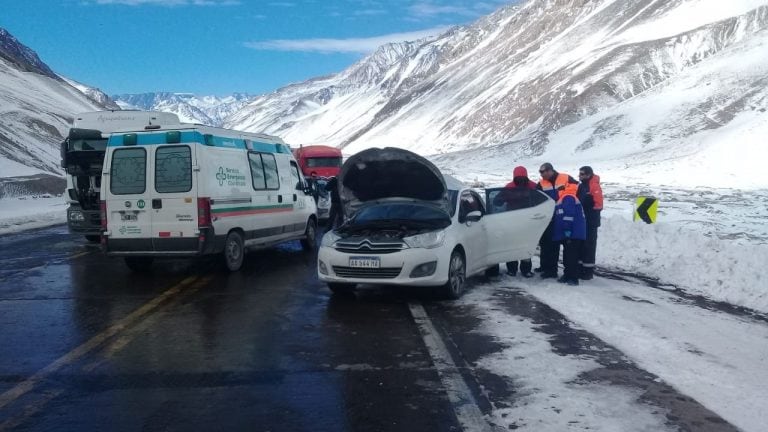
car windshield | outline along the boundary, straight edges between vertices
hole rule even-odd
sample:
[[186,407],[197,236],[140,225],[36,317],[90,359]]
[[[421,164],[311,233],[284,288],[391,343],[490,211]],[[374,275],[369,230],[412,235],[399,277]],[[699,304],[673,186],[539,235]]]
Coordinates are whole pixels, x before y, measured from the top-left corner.
[[443,211],[436,207],[427,204],[397,202],[399,203],[390,203],[378,204],[362,208],[350,222],[350,227],[371,226],[384,226],[393,225],[415,227],[429,227],[440,228],[450,225],[450,218]]
[[307,159],[307,167],[313,168],[324,167],[341,167],[342,163],[342,159],[339,157],[313,157]]
[[107,144],[107,139],[76,139],[68,141],[68,151],[105,151]]

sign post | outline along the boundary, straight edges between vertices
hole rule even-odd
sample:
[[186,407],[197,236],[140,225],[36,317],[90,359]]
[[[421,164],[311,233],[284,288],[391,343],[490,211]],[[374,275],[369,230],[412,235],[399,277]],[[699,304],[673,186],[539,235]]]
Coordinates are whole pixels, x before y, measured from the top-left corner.
[[636,201],[633,221],[641,220],[649,224],[657,223],[657,214],[659,202],[656,198],[640,196]]

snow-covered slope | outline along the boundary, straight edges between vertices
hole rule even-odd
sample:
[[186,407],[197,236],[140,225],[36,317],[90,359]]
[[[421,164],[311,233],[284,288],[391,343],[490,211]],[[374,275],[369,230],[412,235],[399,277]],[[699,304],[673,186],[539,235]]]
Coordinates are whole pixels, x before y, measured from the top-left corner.
[[75,114],[86,111],[102,110],[106,108],[97,98],[95,90],[91,93],[94,99],[74,87],[57,75],[30,49],[22,44],[6,31],[0,28],[0,177],[26,176],[42,173],[61,175],[59,145],[67,131]]
[[125,94],[112,96],[123,109],[135,109],[161,111],[177,114],[182,121],[215,126],[221,126],[225,118],[231,115],[243,107],[252,97],[246,94],[237,93],[226,97],[208,96],[199,97],[193,94],[183,93],[157,92],[158,93]]
[[[556,159],[564,163],[606,161],[621,169],[642,166],[634,171],[642,177],[651,163],[671,173],[681,165],[667,163],[671,160],[682,161],[687,174],[704,160],[724,162],[735,176],[734,146],[751,161],[766,153],[756,140],[766,129],[768,50],[768,0],[531,0],[518,6],[507,6],[467,27],[457,27],[431,40],[385,46],[340,74],[292,85],[258,98],[226,121],[230,127],[275,133],[294,143],[338,145],[350,152],[373,146],[395,145],[429,155],[471,150],[452,157],[455,161],[474,156],[481,165],[492,160],[508,171],[515,160]],[[758,183],[768,185],[765,175]]]

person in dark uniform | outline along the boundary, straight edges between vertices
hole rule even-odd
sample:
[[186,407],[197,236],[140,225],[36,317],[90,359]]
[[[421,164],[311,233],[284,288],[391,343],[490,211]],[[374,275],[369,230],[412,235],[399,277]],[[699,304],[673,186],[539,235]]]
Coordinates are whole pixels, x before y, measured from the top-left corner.
[[579,258],[581,254],[586,236],[586,223],[584,213],[581,204],[575,194],[566,193],[558,202],[555,208],[555,212],[553,226],[553,240],[563,247],[564,275],[558,279],[558,282],[574,286],[579,285],[579,279],[581,267],[579,264]]
[[580,278],[584,280],[590,280],[594,277],[594,273],[596,258],[596,248],[598,233],[598,229],[601,224],[601,212],[603,208],[603,193],[600,184],[600,177],[594,174],[593,169],[589,166],[580,167],[579,174],[579,178],[580,182],[577,195],[581,202],[584,212],[586,220],[586,237],[580,258],[581,267]]
[[341,208],[341,198],[340,198],[338,181],[337,177],[332,177],[325,186],[325,190],[330,193],[331,201],[331,206],[329,212],[328,226],[327,229],[329,231],[338,227],[344,222],[343,212]]

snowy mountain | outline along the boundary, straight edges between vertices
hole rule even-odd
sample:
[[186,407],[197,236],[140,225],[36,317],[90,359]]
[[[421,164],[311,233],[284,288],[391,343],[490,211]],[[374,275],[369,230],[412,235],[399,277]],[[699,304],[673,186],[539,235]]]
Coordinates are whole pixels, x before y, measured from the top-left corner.
[[[566,164],[602,161],[618,170],[651,165],[673,176],[679,161],[689,168],[727,170],[726,182],[738,178],[740,167],[731,150],[736,144],[749,163],[767,152],[757,138],[768,132],[765,110],[768,106],[768,0],[530,0],[522,4],[505,7],[471,25],[452,29],[433,39],[385,46],[340,74],[291,85],[258,98],[226,121],[227,127],[278,134],[291,143],[337,145],[351,152],[373,146],[402,146],[424,154],[460,153],[442,159],[449,167],[472,156],[479,167],[493,161],[506,173],[513,161],[548,159]],[[695,182],[706,176],[688,177],[693,169],[666,180]],[[758,182],[768,186],[768,177],[760,171]]]
[[69,128],[75,114],[81,112],[107,109],[115,106],[101,92],[74,82],[69,83],[50,69],[35,52],[21,43],[4,29],[0,28],[0,178],[33,175],[45,173],[61,176],[59,144]]
[[115,101],[124,109],[135,109],[161,111],[177,114],[182,121],[215,126],[221,126],[226,118],[242,108],[252,97],[246,94],[238,93],[222,98],[214,96],[205,96],[199,97],[193,94],[182,93],[158,92],[156,93],[130,94],[114,95]]

